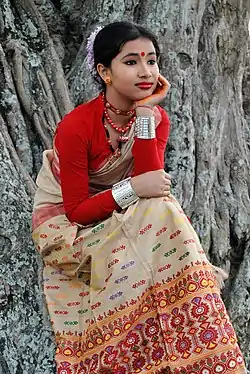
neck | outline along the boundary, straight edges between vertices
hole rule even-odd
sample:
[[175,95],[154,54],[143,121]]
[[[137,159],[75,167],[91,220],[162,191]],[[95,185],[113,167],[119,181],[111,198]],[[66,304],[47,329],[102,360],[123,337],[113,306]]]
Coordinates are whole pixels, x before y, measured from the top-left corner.
[[[133,107],[134,102],[130,99],[129,99],[125,96],[114,90],[113,87],[107,87],[106,92],[106,98],[114,107],[123,111],[128,111],[134,108]],[[123,125],[128,123],[129,119],[127,116],[119,115],[116,114],[110,111],[109,110],[109,114],[113,121],[118,125]]]
[[116,91],[113,87],[107,87],[106,92],[106,99],[115,107],[124,111],[128,111],[133,108],[133,106],[134,102],[130,99]]

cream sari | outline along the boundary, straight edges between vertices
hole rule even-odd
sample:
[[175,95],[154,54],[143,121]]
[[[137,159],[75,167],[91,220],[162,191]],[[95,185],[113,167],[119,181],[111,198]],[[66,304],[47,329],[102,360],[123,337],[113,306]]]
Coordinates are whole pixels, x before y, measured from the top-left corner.
[[[60,184],[58,179],[59,163],[55,150],[44,151],[42,168],[37,179],[38,188],[35,199],[33,218],[33,239],[44,261],[44,291],[57,345],[55,356],[58,374],[92,374],[173,373],[177,374],[242,373],[246,372],[235,334],[222,301],[213,268],[207,259],[195,232],[180,206],[172,195],[167,198],[141,199],[121,213],[115,211],[107,220],[85,227],[68,221],[64,213]],[[120,158],[112,158],[97,171],[90,171],[90,193],[100,193],[131,173],[133,165],[130,140],[124,147]]]

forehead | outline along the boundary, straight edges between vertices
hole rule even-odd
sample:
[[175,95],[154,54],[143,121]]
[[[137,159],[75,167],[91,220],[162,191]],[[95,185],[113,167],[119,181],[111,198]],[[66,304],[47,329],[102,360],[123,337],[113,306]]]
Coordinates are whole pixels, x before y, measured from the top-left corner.
[[153,44],[151,40],[143,38],[138,38],[138,39],[126,42],[122,48],[120,53],[121,57],[122,55],[126,55],[128,53],[138,53],[145,52],[146,54],[151,52],[155,52],[155,49]]

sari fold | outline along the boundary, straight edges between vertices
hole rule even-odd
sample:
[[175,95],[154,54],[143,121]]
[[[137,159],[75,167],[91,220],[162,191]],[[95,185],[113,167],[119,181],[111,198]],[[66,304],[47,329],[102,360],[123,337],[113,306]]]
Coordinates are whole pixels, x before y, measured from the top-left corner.
[[[69,222],[64,212],[60,184],[52,172],[60,167],[55,150],[44,151],[43,166],[37,179],[38,189],[35,200],[33,219],[33,240],[44,261],[44,291],[57,345],[55,356],[58,374],[95,374],[170,373],[179,374],[246,373],[243,358],[237,343],[237,339],[221,298],[219,286],[212,266],[208,260],[195,231],[173,195],[163,198],[141,199],[121,213],[115,212],[106,220],[84,227],[78,224]],[[123,150],[121,159],[109,160],[100,170],[90,172],[90,190],[100,193],[131,173],[132,167],[131,140]]]

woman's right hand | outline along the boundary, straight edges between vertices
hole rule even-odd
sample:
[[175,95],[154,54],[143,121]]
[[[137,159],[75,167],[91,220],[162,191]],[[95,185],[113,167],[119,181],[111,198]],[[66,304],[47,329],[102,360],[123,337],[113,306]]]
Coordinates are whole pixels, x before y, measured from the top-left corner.
[[148,96],[143,99],[136,101],[135,103],[136,113],[138,109],[139,110],[140,110],[140,106],[146,106],[153,107],[157,105],[163,100],[165,99],[170,88],[170,84],[167,79],[160,74],[158,78],[158,83],[155,90],[152,94],[153,95]]
[[163,197],[170,195],[171,180],[171,176],[162,169],[159,170],[147,172],[137,176],[131,178],[131,184],[137,195],[142,198]]

